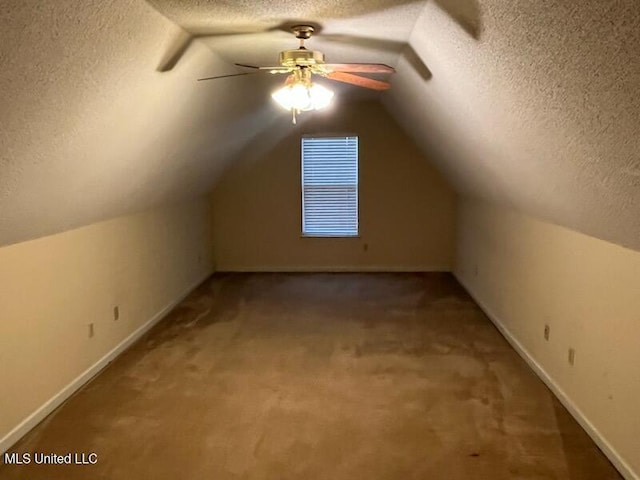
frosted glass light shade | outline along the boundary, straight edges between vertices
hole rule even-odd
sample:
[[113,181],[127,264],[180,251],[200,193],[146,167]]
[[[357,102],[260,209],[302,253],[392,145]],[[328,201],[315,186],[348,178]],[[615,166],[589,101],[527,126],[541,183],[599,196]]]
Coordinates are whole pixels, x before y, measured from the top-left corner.
[[311,83],[307,85],[303,83],[298,82],[290,85],[286,85],[272,94],[272,98],[280,105],[287,110],[305,111],[314,110],[318,110],[326,107],[330,104],[334,94],[332,91],[318,84]]

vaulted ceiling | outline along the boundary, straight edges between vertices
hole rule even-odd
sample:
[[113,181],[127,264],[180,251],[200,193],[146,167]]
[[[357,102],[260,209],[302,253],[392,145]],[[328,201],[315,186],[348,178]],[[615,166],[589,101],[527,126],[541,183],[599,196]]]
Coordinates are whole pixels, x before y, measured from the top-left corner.
[[615,243],[640,250],[640,4],[635,0],[601,1],[460,0],[396,1],[392,0],[224,2],[209,0],[56,0],[7,0],[0,11],[0,246],[33,238],[207,192],[230,161],[264,132],[290,129],[290,118],[270,101],[269,94],[281,81],[271,76],[245,76],[196,83],[198,77],[239,73],[232,63],[273,64],[279,51],[298,45],[286,28],[297,21],[312,22],[320,32],[307,45],[323,51],[330,62],[381,62],[397,67],[389,92],[373,93],[350,86],[336,85],[338,108],[356,108],[350,100],[379,99],[461,194],[479,197]]

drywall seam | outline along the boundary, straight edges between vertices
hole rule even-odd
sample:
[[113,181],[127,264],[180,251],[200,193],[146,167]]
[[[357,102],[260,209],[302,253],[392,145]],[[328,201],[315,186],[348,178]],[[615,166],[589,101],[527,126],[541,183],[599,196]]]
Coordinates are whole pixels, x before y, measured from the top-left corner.
[[213,273],[209,271],[185,289],[176,299],[171,301],[166,305],[148,321],[133,332],[120,343],[51,398],[19,424],[0,440],[0,455],[4,454],[13,445],[82,387],[156,324],[161,320],[177,305]]
[[250,267],[218,266],[215,272],[262,273],[320,273],[343,272],[348,273],[371,272],[402,272],[406,273],[419,272],[451,272],[451,267],[439,265],[431,266],[390,266],[368,265],[346,265],[324,266],[311,266],[266,266]]
[[616,450],[601,434],[598,430],[568,396],[559,385],[543,368],[513,334],[509,330],[496,314],[489,308],[457,273],[453,272],[456,279],[467,291],[508,342],[552,392],[608,458],[623,477],[627,480],[640,480],[639,476]]

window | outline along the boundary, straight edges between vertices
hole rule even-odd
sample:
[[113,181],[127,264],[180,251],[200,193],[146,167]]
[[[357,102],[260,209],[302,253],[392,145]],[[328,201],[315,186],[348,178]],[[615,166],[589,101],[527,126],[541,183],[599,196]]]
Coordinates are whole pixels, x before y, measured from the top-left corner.
[[346,237],[358,235],[358,136],[314,137],[302,137],[302,233],[306,236]]

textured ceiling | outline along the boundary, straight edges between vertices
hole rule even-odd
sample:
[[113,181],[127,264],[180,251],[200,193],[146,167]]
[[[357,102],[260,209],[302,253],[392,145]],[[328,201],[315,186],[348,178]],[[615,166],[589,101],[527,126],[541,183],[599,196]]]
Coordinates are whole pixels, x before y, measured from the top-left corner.
[[[322,50],[330,62],[383,62],[397,67],[392,90],[380,96],[385,105],[459,190],[634,249],[640,249],[640,4],[635,0],[604,1],[452,0],[401,2],[388,0],[229,2],[192,0],[74,0],[4,0],[0,16],[0,245],[68,229],[207,191],[228,162],[264,131],[289,130],[289,119],[267,99],[278,79],[250,76],[195,83],[197,77],[237,73],[232,63],[274,64],[279,50],[296,47],[296,40],[283,28],[297,21],[310,21],[322,30],[307,46]],[[345,100],[381,95],[335,84],[339,107],[346,108]]]
[[205,85],[194,79],[230,66],[202,44],[194,43],[183,56],[177,69],[158,73],[157,66],[182,30],[142,0],[58,0],[50,3],[37,0],[4,0],[0,9],[0,208],[0,245],[58,232],[208,191],[223,165],[255,134],[279,118],[280,112],[264,103],[265,80],[257,78]]
[[394,87],[383,101],[397,119],[431,155],[458,190],[621,245],[640,250],[640,2],[633,0],[610,1],[588,0],[579,2],[514,0],[481,0],[480,35],[476,38],[466,35],[432,4],[427,4],[413,31],[410,42],[432,72],[431,80],[425,83],[402,62],[394,79]]

